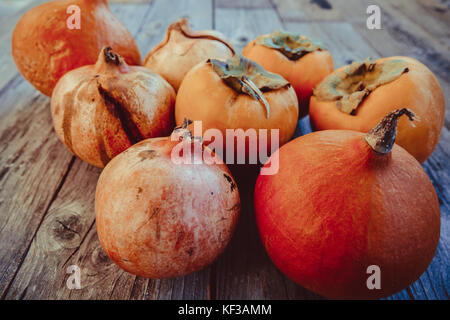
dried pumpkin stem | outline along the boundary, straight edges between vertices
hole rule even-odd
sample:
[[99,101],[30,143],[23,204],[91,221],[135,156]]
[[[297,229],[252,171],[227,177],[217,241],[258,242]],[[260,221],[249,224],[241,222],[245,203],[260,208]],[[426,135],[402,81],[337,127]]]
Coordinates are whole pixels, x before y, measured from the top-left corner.
[[365,137],[365,141],[369,144],[373,151],[380,154],[386,154],[390,153],[396,140],[398,118],[403,115],[407,115],[410,121],[418,120],[417,119],[416,115],[410,110],[406,108],[402,108],[393,111],[386,116],[373,128],[367,133]]

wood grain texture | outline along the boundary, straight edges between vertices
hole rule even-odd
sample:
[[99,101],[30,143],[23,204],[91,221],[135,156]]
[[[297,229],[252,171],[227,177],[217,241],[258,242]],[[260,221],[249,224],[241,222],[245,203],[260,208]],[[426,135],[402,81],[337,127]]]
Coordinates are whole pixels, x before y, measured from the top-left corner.
[[218,8],[244,8],[248,9],[261,8],[271,8],[272,6],[270,0],[215,0],[215,7]]
[[341,14],[341,12],[335,9],[333,5],[334,0],[272,0],[273,3],[280,15],[283,21],[295,21],[299,22],[312,21],[340,21],[345,20],[345,16]]
[[[49,98],[40,95],[17,72],[10,54],[11,33],[16,22],[27,9],[45,1],[21,0],[10,6],[0,1],[1,21],[0,30],[0,159],[0,297],[10,299],[318,299],[322,298],[298,286],[279,272],[265,253],[256,228],[253,211],[253,179],[238,177],[243,210],[235,235],[225,253],[211,266],[199,272],[175,279],[151,280],[136,277],[123,271],[110,261],[100,246],[96,233],[94,210],[94,193],[100,170],[86,164],[72,156],[57,139],[53,131],[49,107]],[[332,0],[273,0],[243,1],[207,0],[173,0],[133,1],[119,0],[109,6],[135,36],[143,58],[150,49],[164,38],[166,27],[177,18],[188,17],[194,29],[216,29],[226,34],[239,51],[251,40],[258,35],[282,28],[322,40],[332,53],[336,67],[371,56],[410,55],[426,63],[437,76],[444,90],[449,108],[449,54],[448,6],[436,0]],[[434,154],[423,165],[437,192],[441,208],[441,237],[436,255],[427,271],[411,287],[387,299],[449,299],[450,285],[450,148],[450,117],[447,111],[446,126]],[[368,30],[366,26],[366,8],[369,3],[379,4],[382,10],[382,30]],[[69,290],[65,284],[69,276],[66,272],[69,265],[78,265],[81,270],[81,290]],[[307,117],[299,121],[296,137],[312,131]]]

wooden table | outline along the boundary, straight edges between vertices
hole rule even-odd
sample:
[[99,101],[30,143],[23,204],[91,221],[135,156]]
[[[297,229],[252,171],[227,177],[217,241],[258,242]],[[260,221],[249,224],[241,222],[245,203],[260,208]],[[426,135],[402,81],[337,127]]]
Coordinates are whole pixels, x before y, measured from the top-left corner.
[[[251,184],[241,186],[243,210],[234,238],[224,254],[211,266],[201,271],[181,278],[161,280],[149,280],[133,276],[116,267],[106,256],[97,239],[94,210],[94,191],[100,171],[74,157],[58,140],[53,130],[49,105],[51,100],[37,92],[17,71],[11,57],[10,40],[15,23],[26,10],[42,1],[24,0],[2,0],[0,4],[0,58],[0,286],[0,296],[7,299],[316,299],[320,297],[295,284],[281,274],[270,261],[261,245],[255,225],[251,202],[252,190]],[[446,95],[446,102],[449,107],[450,83],[449,37],[450,11],[448,1],[428,0],[271,0],[190,0],[180,1],[154,0],[150,1],[111,1],[110,7],[135,36],[143,56],[162,39],[169,23],[183,16],[188,17],[195,29],[216,29],[227,35],[239,50],[255,36],[281,28],[321,39],[332,53],[336,67],[371,56],[409,55],[421,60],[436,74]],[[389,299],[448,299],[450,285],[450,115],[447,109],[446,121],[439,144],[431,157],[423,165],[434,185],[440,200],[442,222],[440,242],[434,260],[417,282]],[[368,30],[366,26],[366,9],[369,4],[378,4],[382,10],[382,30]],[[65,283],[70,275],[65,272],[69,265],[78,265],[81,269],[81,289],[68,289]],[[299,121],[297,135],[310,132],[309,119]]]

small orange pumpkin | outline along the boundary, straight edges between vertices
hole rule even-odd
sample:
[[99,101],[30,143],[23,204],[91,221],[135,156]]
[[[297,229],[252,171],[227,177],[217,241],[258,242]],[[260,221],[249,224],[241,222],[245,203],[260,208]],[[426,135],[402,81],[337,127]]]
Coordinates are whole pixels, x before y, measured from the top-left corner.
[[144,66],[159,74],[169,82],[174,88],[177,91],[186,73],[193,67],[199,63],[205,61],[210,58],[219,59],[226,59],[234,55],[234,49],[222,33],[212,30],[195,31],[190,28],[187,19],[184,18],[171,24],[167,29],[165,39],[151,50],[147,55],[144,62]]
[[405,119],[400,119],[398,131],[397,143],[414,156],[419,162],[423,162],[430,156],[438,142],[444,121],[445,101],[441,87],[432,72],[424,65],[415,59],[407,57],[394,56],[373,61],[356,62],[338,69],[320,83],[316,88],[310,104],[310,120],[314,130],[339,129],[345,129],[366,132],[383,118],[385,114],[394,110],[399,106],[411,109],[418,117],[415,127],[410,126]]
[[291,83],[297,95],[299,102],[299,117],[305,116],[308,112],[309,101],[314,87],[333,71],[333,61],[329,52],[319,43],[306,37],[281,31],[276,31],[271,34],[262,35],[249,43],[244,49],[242,54],[248,58],[262,65],[264,69],[279,74]]
[[[12,55],[19,71],[34,87],[45,95],[50,96],[58,80],[67,72],[78,67],[95,63],[102,48],[107,45],[112,46],[125,60],[128,64],[139,65],[141,60],[139,50],[132,36],[126,28],[112,13],[109,8],[106,0],[62,0],[45,3],[30,10],[20,19],[15,28],[12,37]],[[80,10],[80,28],[69,29],[66,22],[70,17],[66,10],[71,6],[77,6]]]
[[[254,197],[256,218],[262,241],[273,262],[290,278],[306,288],[329,298],[356,298],[360,299],[385,297],[405,288],[418,279],[432,260],[439,240],[440,230],[440,211],[438,199],[432,184],[419,162],[403,148],[395,144],[397,118],[404,114],[413,119],[413,113],[405,108],[392,112],[367,134],[344,130],[327,130],[315,132],[295,139],[279,149],[269,161],[278,156],[280,171],[274,175],[260,175],[257,180]],[[378,266],[378,285],[376,278],[370,279]]]

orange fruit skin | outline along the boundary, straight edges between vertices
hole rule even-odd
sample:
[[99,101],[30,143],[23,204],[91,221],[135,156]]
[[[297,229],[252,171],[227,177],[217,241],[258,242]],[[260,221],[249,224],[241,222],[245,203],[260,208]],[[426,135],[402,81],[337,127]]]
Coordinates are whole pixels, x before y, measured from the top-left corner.
[[[19,20],[13,32],[12,39],[12,55],[19,71],[34,87],[45,95],[50,96],[58,80],[68,71],[85,65],[94,64],[103,46],[111,46],[115,52],[119,53],[129,65],[139,65],[141,60],[139,50],[131,34],[119,20],[110,11],[106,0],[63,0],[45,3],[30,10]],[[80,29],[67,29],[67,19],[71,16],[66,11],[70,5],[77,5],[80,9]]]
[[[202,121],[203,134],[207,129],[214,128],[220,130],[225,138],[227,129],[268,129],[267,140],[261,141],[261,146],[266,141],[267,147],[270,151],[271,129],[279,129],[279,145],[286,143],[294,133],[298,117],[298,102],[294,91],[291,87],[265,92],[264,95],[270,106],[270,111],[268,119],[265,107],[258,101],[246,94],[240,94],[227,85],[215,72],[209,63],[204,62],[199,64],[190,70],[183,80],[177,95],[175,109],[175,120],[177,125],[181,125],[185,118]],[[230,148],[224,141],[224,148]],[[263,136],[259,134],[258,139]]]
[[[396,56],[376,60],[380,62],[392,59],[402,59],[410,70],[393,81],[378,87],[365,98],[358,108],[355,116],[344,113],[337,109],[334,101],[320,101],[313,95],[310,104],[310,119],[312,127],[316,130],[337,129],[353,130],[366,132],[376,125],[387,113],[399,108],[406,107],[413,111],[420,119],[414,122],[415,127],[411,125],[407,119],[403,118],[399,119],[396,143],[404,148],[422,163],[431,155],[439,140],[444,121],[445,111],[445,100],[443,92],[436,78],[428,68],[417,60],[407,57]],[[345,67],[342,67],[334,72],[338,72]]]
[[331,55],[328,51],[315,51],[305,55],[297,61],[290,60],[278,50],[265,47],[266,46],[255,44],[254,40],[244,48],[242,54],[248,58],[262,65],[268,71],[279,74],[291,83],[297,95],[299,103],[299,116],[302,117],[308,114],[309,102],[314,87],[333,71],[333,61]]
[[[309,134],[295,139],[279,149],[272,157],[279,157],[279,172],[274,175],[260,175],[256,182],[254,198],[256,220],[262,241],[270,257],[277,267],[290,278],[306,288],[329,298],[338,299],[364,299],[386,297],[407,287],[423,273],[434,256],[440,233],[440,212],[438,200],[431,182],[419,163],[409,153],[396,144],[391,153],[385,156],[376,155],[364,140],[362,133],[340,130],[327,130]],[[366,282],[370,275],[366,272],[369,265],[378,265],[381,271],[381,290],[368,290]]]

